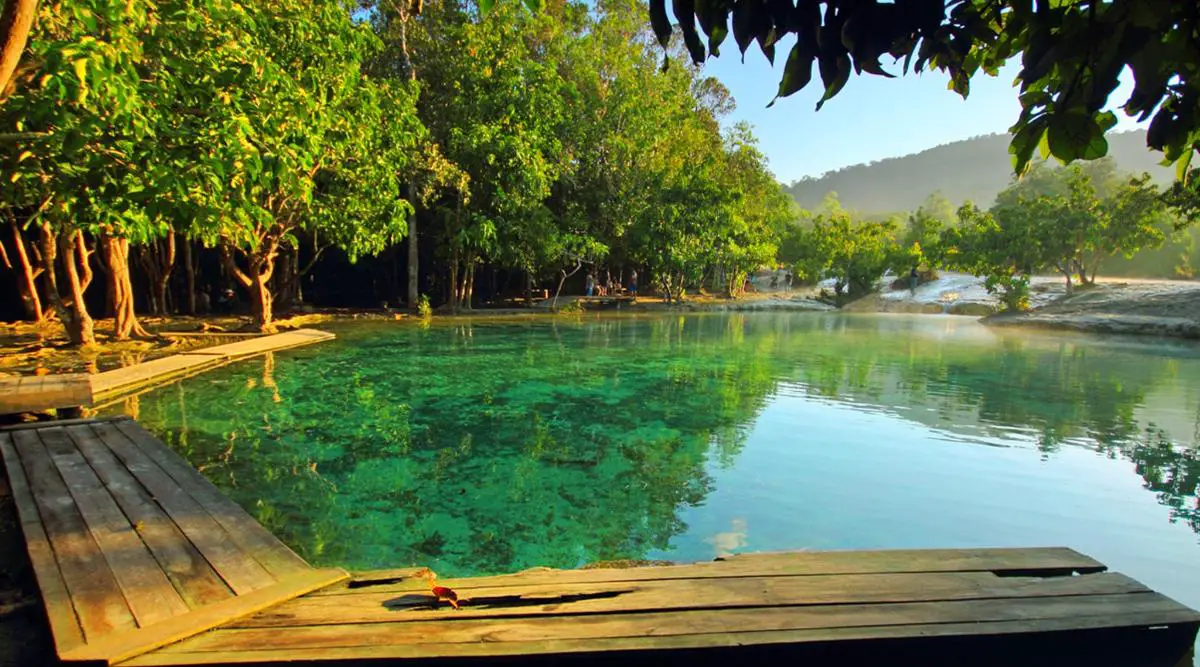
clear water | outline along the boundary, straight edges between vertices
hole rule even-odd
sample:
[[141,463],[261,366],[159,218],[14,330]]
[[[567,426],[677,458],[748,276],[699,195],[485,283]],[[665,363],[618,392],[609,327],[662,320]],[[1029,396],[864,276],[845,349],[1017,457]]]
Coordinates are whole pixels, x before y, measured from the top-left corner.
[[424,328],[399,322],[335,326],[337,341],[231,365],[155,391],[124,406],[308,561],[360,569],[426,564],[445,576],[508,572],[532,566],[570,567],[605,559],[703,560],[731,552],[789,549],[1067,545],[1195,607],[1200,607],[1200,345],[995,331],[958,317],[752,313],[629,318],[454,322]]

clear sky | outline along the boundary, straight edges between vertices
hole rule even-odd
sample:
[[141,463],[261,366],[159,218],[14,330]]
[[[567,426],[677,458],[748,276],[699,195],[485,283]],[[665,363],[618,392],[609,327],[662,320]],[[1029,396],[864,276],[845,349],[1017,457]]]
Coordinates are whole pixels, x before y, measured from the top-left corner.
[[[1013,61],[995,78],[981,74],[971,81],[971,93],[966,101],[947,88],[947,76],[937,71],[891,79],[869,75],[853,76],[837,97],[827,102],[819,113],[813,109],[823,90],[814,64],[814,80],[803,90],[766,108],[776,91],[794,37],[778,44],[774,69],[755,44],[750,45],[743,64],[732,37],[724,43],[721,57],[707,61],[705,72],[720,79],[732,93],[738,107],[725,122],[747,121],[753,126],[777,179],[785,183],[850,165],[918,152],[938,145],[983,134],[1005,132],[1019,117],[1020,108],[1013,82],[1019,67]],[[1126,77],[1111,99],[1119,103],[1128,98],[1132,83]],[[1136,128],[1134,122],[1118,110],[1118,131]],[[885,56],[884,69],[899,75],[901,65],[890,66]]]

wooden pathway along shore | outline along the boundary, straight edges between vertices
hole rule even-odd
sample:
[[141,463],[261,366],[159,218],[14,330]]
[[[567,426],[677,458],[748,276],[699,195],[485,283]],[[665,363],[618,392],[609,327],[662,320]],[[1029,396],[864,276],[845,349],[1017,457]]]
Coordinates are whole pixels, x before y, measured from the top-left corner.
[[458,592],[459,610],[439,601],[413,568],[348,575],[340,569],[313,569],[136,422],[119,418],[22,425],[0,430],[0,447],[59,657],[68,664],[176,665],[330,663],[481,663],[594,664],[765,659],[820,664],[1005,664],[1176,664],[1195,640],[1200,614],[1067,548],[812,552],[742,555],[710,563],[626,569],[536,570],[510,575],[437,581]]

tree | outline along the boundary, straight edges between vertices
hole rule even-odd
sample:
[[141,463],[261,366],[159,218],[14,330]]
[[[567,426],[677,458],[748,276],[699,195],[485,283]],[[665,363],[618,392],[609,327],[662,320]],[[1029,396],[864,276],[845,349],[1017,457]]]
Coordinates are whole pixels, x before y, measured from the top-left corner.
[[1156,188],[1149,184],[1149,175],[1123,181],[1102,162],[1091,164],[1087,170],[1078,166],[1061,169],[1035,170],[1036,179],[1017,182],[999,196],[997,204],[992,211],[1000,226],[1028,230],[1026,242],[1037,247],[1037,265],[1052,267],[1064,276],[1069,292],[1076,281],[1084,285],[1091,285],[1104,260],[1118,254],[1129,256],[1145,247],[1157,247],[1165,240],[1157,224],[1165,206]]
[[[980,71],[994,76],[1006,61],[1021,53],[1020,90],[1021,113],[1013,127],[1010,147],[1016,172],[1023,173],[1037,148],[1064,161],[1101,158],[1108,151],[1104,134],[1116,124],[1116,116],[1103,110],[1124,69],[1132,69],[1137,84],[1123,108],[1127,115],[1151,120],[1147,140],[1151,148],[1165,152],[1166,159],[1178,164],[1182,178],[1195,151],[1200,149],[1200,116],[1195,111],[1200,95],[1200,45],[1192,37],[1200,28],[1200,18],[1191,3],[1162,0],[901,0],[891,3],[878,0],[750,0],[741,3],[673,2],[673,13],[692,61],[702,64],[709,55],[716,56],[730,32],[742,54],[754,41],[773,63],[776,45],[787,34],[797,38],[788,55],[777,95],[785,98],[810,84],[815,62],[824,92],[817,108],[838,94],[848,82],[852,71],[891,77],[879,61],[886,56],[903,61],[902,72],[936,69],[950,75],[950,88],[964,97],[969,93],[970,79]],[[650,23],[664,48],[669,45],[674,30],[663,0],[650,0]]]
[[177,98],[204,111],[180,119],[178,152],[194,166],[186,203],[195,214],[192,233],[221,248],[223,261],[230,274],[249,293],[255,325],[266,332],[273,328],[271,281],[281,247],[295,243],[296,233],[317,234],[352,257],[375,252],[404,235],[404,216],[411,206],[399,196],[399,179],[424,131],[414,115],[415,85],[386,86],[368,79],[363,72],[363,62],[378,44],[369,28],[354,21],[340,0],[291,1],[262,6],[221,5],[197,22],[174,80]]
[[946,231],[943,238],[948,266],[985,278],[985,287],[990,294],[999,293],[1003,310],[1020,311],[1028,308],[1030,276],[1040,261],[1036,244],[1032,242],[1027,218],[1009,218],[1004,226],[990,213],[981,211],[969,202],[958,210],[959,225]]
[[[134,317],[127,259],[129,239],[143,239],[155,234],[160,222],[145,208],[153,193],[146,167],[154,162],[155,143],[146,139],[155,133],[156,108],[146,100],[141,71],[144,33],[151,26],[142,3],[110,3],[104,0],[44,5],[29,59],[39,65],[38,85],[23,87],[7,101],[0,113],[5,130],[31,139],[16,157],[3,202],[18,226],[38,228],[45,291],[74,345],[94,344],[93,321],[83,297],[94,276],[90,258],[99,245],[104,257],[110,295],[116,295],[116,338],[142,333]],[[33,299],[35,287],[25,280],[26,301]],[[61,293],[58,281],[59,268],[66,279],[66,294]]]
[[835,293],[839,303],[849,302],[874,291],[877,283],[893,262],[897,248],[896,236],[898,229],[893,220],[867,220],[855,221],[849,213],[837,206],[827,213],[814,219],[812,231],[813,244],[820,249],[819,255],[825,258],[824,274],[835,280]]
[[0,17],[0,103],[9,96],[13,77],[25,47],[37,10],[37,0],[5,0]]

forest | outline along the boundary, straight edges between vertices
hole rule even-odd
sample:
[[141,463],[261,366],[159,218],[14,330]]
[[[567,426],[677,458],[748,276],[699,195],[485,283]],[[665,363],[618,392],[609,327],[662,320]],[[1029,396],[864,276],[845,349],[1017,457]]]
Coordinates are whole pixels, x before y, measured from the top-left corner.
[[1101,266],[1136,274],[1138,251],[1157,252],[1150,270],[1160,277],[1192,277],[1195,264],[1195,187],[1173,186],[1174,201],[1146,178],[1120,173],[1110,158],[1055,170],[1048,150],[985,211],[936,197],[908,212],[864,216],[843,208],[835,198],[804,211],[775,179],[750,127],[728,121],[735,102],[726,88],[689,60],[688,39],[657,40],[640,1],[519,3],[302,0],[244,4],[233,0],[66,0],[41,4],[29,45],[0,105],[0,140],[5,177],[0,180],[0,283],[19,298],[0,304],[3,318],[61,323],[72,345],[96,344],[96,317],[112,318],[104,340],[148,337],[138,314],[202,314],[217,309],[248,313],[256,330],[273,330],[276,311],[305,301],[319,305],[461,312],[482,304],[512,303],[580,288],[585,277],[626,285],[637,270],[643,290],[677,302],[696,289],[736,298],[755,269],[786,267],[803,281],[831,280],[839,305],[874,290],[884,276],[952,269],[982,275],[1011,307],[1021,307],[1029,274],[1061,272],[1069,286],[1091,284]]
[[726,88],[683,60],[666,69],[639,2],[549,3],[532,11],[512,2],[487,9],[467,2],[348,4],[339,0],[287,0],[272,3],[68,0],[41,5],[29,46],[0,112],[6,176],[0,185],[5,277],[17,288],[27,320],[59,319],[73,344],[95,343],[95,314],[113,318],[113,339],[146,335],[137,313],[198,312],[233,288],[260,330],[272,329],[274,308],[297,302],[303,289],[323,290],[338,305],[418,304],[423,296],[453,312],[504,292],[524,293],[589,271],[616,275],[639,266],[669,296],[716,268],[727,284],[774,257],[770,230],[788,222],[793,205],[768,170],[749,127],[720,124],[734,104]]

